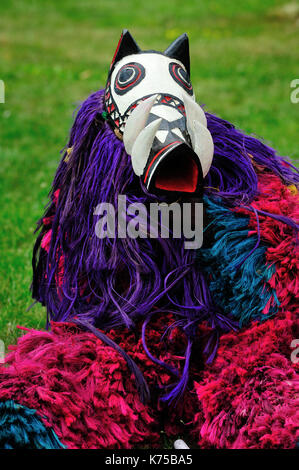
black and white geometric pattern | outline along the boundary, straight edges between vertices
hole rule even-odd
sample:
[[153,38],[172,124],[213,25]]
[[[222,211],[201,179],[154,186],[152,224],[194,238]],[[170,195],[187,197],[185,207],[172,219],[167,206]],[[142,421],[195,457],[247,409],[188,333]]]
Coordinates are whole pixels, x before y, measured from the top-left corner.
[[[178,135],[175,137],[181,137],[181,132],[186,126],[186,119],[185,110],[183,102],[176,97],[164,94],[158,94],[151,113],[150,114],[148,123],[160,117],[162,117],[154,113],[155,106],[168,106],[175,109],[178,113],[179,116],[173,122],[169,122],[169,128],[164,129],[161,125],[161,131],[171,131]],[[150,95],[145,96],[132,103],[123,115],[120,115],[118,108],[112,96],[110,89],[110,83],[108,83],[106,88],[105,99],[105,108],[111,120],[121,133],[123,133],[127,119],[140,102],[148,98]],[[162,140],[163,132],[160,136]],[[183,126],[183,121],[185,125]]]

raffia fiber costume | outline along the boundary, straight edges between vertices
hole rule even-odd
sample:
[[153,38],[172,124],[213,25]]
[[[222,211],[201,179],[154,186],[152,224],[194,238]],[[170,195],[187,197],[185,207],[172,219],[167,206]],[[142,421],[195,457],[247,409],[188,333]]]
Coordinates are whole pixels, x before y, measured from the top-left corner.
[[[129,33],[124,31],[111,66],[106,88],[91,95],[80,108],[71,131],[68,147],[64,153],[54,180],[49,204],[39,226],[40,231],[34,248],[33,261],[34,275],[32,287],[33,297],[48,308],[47,331],[28,330],[11,349],[0,372],[0,446],[6,448],[126,448],[163,445],[163,436],[173,437],[182,436],[202,448],[294,448],[299,437],[298,364],[291,358],[293,338],[298,338],[298,251],[296,245],[298,214],[298,177],[292,166],[261,141],[238,130],[230,123],[202,110],[195,102],[190,80],[188,40],[186,35],[179,37],[163,54],[152,51],[141,51]],[[204,245],[198,250],[185,250],[182,239],[119,238],[99,239],[96,235],[94,209],[101,200],[116,203],[119,194],[125,194],[129,203],[136,202],[204,200]],[[152,68],[160,73],[157,82],[152,79]]]

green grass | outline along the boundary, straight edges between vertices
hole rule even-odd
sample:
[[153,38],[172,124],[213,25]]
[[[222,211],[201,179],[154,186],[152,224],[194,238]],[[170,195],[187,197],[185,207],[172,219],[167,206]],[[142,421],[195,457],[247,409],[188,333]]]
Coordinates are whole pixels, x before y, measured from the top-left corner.
[[234,0],[210,1],[152,0],[148,2],[104,0],[63,0],[47,1],[11,0],[1,7],[0,24],[0,77],[6,84],[6,104],[0,104],[0,181],[1,185],[0,276],[0,337],[7,345],[14,342],[19,333],[15,327],[19,324],[31,327],[42,328],[45,322],[45,310],[37,305],[25,312],[31,301],[29,287],[31,280],[31,253],[34,240],[33,230],[47,200],[47,194],[59,160],[59,150],[65,145],[74,108],[92,92],[104,85],[108,68],[122,28],[128,27],[142,47],[164,50],[175,37],[185,31],[189,33],[191,44],[192,79],[198,101],[205,104],[207,109],[229,120],[247,132],[261,136],[283,155],[287,155],[294,161],[298,156],[296,144],[299,105],[290,103],[290,83],[298,74],[298,37],[299,3],[267,0],[248,0],[241,2]]

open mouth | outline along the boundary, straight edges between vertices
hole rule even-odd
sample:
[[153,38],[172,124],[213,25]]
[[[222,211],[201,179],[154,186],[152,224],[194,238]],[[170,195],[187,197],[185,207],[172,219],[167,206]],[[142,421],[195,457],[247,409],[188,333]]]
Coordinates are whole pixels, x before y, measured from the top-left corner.
[[198,165],[196,164],[195,157],[198,161],[198,158],[188,146],[183,144],[177,146],[170,152],[165,155],[157,167],[155,173],[153,180],[154,187],[161,190],[178,192],[193,193],[197,190],[200,175]]

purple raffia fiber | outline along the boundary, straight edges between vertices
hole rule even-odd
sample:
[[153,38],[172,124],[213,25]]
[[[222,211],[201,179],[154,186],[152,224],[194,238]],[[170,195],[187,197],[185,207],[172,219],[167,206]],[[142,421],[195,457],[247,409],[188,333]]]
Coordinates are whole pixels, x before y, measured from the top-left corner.
[[[96,237],[94,209],[100,202],[110,202],[116,207],[118,194],[126,195],[127,203],[140,202],[146,205],[157,200],[157,196],[149,195],[133,172],[130,160],[122,143],[102,116],[103,106],[103,89],[91,95],[80,107],[71,132],[68,148],[73,147],[68,162],[64,153],[53,183],[51,198],[44,217],[53,217],[50,249],[48,254],[40,248],[42,238],[47,229],[41,219],[38,225],[39,234],[33,251],[33,297],[47,307],[48,321],[75,321],[86,329],[99,328],[107,332],[112,328],[121,326],[133,329],[138,321],[143,322],[143,343],[146,351],[155,362],[168,367],[150,354],[146,345],[145,330],[153,314],[166,312],[174,314],[176,320],[173,326],[179,326],[187,337],[186,361],[181,377],[177,371],[172,371],[177,380],[173,388],[163,399],[170,401],[176,399],[183,393],[188,381],[188,366],[198,324],[206,320],[212,329],[212,334],[206,346],[207,361],[211,362],[215,356],[220,334],[237,326],[220,312],[214,304],[207,283],[196,262],[194,250],[184,250],[184,240],[178,239],[123,238],[101,239]],[[262,142],[237,130],[228,122],[206,113],[215,148],[213,164],[205,180],[205,195],[222,197],[224,204],[230,207],[241,206],[250,209],[250,205],[257,193],[257,176],[251,160],[279,176],[288,184],[298,184],[299,177],[288,163]],[[56,284],[60,256],[64,256],[64,273],[62,285],[59,294]],[[130,369],[134,372],[140,388],[147,394],[146,386],[137,369],[127,360]],[[60,192],[56,208],[53,200],[54,194],[59,188]]]

